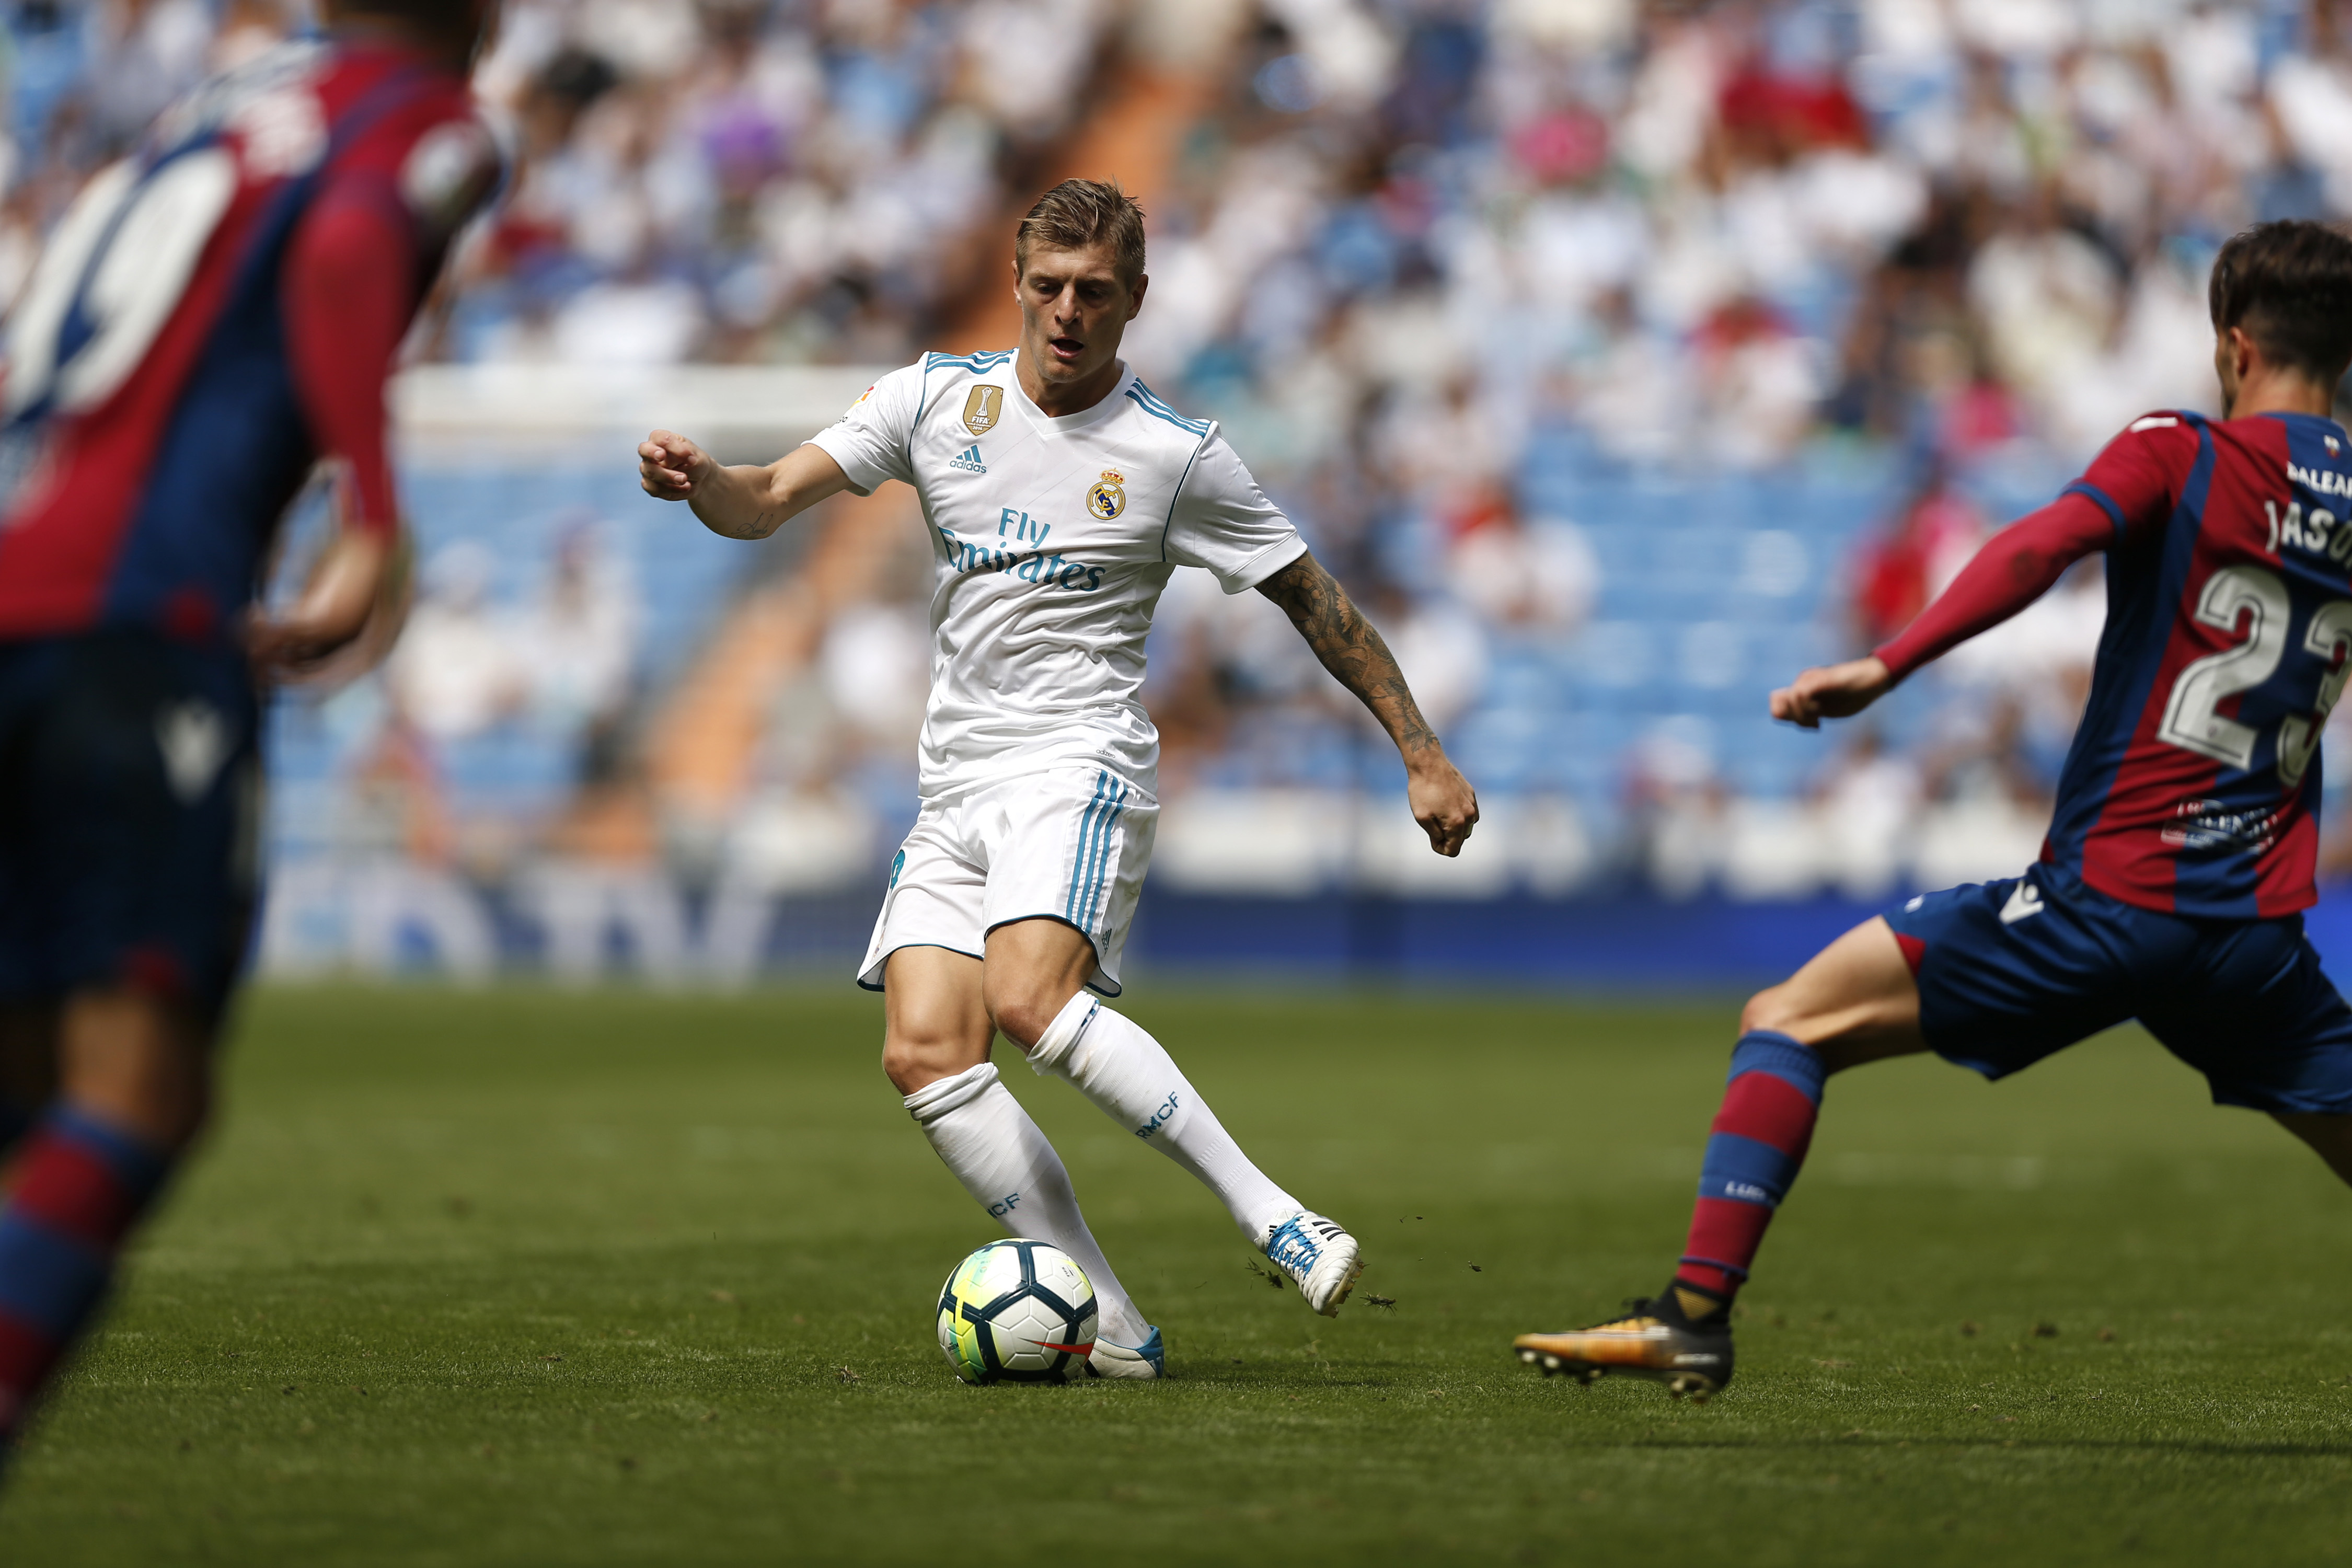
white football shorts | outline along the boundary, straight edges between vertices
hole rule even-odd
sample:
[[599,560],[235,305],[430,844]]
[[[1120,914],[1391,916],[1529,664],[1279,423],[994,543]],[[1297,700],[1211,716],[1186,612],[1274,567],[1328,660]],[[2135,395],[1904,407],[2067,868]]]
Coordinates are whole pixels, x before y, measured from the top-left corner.
[[1088,986],[1107,996],[1118,995],[1120,959],[1150,857],[1159,808],[1155,796],[1109,771],[1086,767],[1024,774],[927,805],[893,861],[889,887],[857,978],[860,986],[880,991],[886,961],[898,948],[926,944],[983,957],[986,934],[999,925],[1035,917],[1056,919],[1082,931],[1096,947],[1097,966]]

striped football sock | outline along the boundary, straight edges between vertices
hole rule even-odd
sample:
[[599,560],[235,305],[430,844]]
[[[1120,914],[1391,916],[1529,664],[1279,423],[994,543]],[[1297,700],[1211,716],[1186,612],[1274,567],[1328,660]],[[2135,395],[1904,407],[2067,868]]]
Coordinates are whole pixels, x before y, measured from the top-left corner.
[[1821,1057],[1785,1034],[1755,1030],[1740,1037],[1732,1055],[1728,1085],[1706,1146],[1695,1211],[1674,1284],[1685,1315],[1700,1319],[1727,1304],[1746,1278],[1766,1228],[1801,1166],[1814,1127],[1826,1074]]
[[87,1111],[59,1102],[44,1116],[26,1139],[15,1161],[5,1206],[0,1208],[0,1447],[20,1432],[33,1401],[103,1297],[124,1235],[148,1206],[170,1168],[169,1156]]

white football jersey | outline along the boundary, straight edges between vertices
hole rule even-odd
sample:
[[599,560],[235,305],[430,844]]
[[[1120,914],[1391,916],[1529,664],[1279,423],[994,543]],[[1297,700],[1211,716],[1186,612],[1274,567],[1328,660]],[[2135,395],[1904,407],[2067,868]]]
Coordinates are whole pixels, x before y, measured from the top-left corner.
[[1253,587],[1307,552],[1295,525],[1269,500],[1213,423],[1182,418],[1125,369],[1114,391],[1088,410],[1051,419],[1022,392],[1012,351],[959,357],[935,353],[883,378],[814,443],[835,458],[860,495],[892,479],[917,489],[935,555],[932,679],[920,749],[921,795],[930,800],[1013,774],[1076,764],[1104,766],[1155,794],[1158,733],[1139,700],[1150,615],[1175,565],[1209,569],[1229,595]]

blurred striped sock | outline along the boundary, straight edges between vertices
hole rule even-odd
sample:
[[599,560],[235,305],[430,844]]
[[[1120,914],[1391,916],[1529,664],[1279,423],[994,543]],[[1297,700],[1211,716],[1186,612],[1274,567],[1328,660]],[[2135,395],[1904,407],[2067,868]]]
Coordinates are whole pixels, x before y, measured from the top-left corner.
[[34,1398],[102,1298],[123,1236],[149,1204],[169,1169],[169,1159],[138,1139],[82,1110],[59,1102],[32,1130],[15,1162],[6,1205],[0,1208],[0,1445],[16,1436]]

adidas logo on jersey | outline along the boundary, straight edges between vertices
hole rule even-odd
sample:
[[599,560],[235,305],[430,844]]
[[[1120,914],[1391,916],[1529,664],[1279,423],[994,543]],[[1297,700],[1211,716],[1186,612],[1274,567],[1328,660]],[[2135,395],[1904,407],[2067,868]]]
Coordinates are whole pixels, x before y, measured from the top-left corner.
[[976,443],[950,460],[950,467],[965,471],[984,474],[988,471]]

